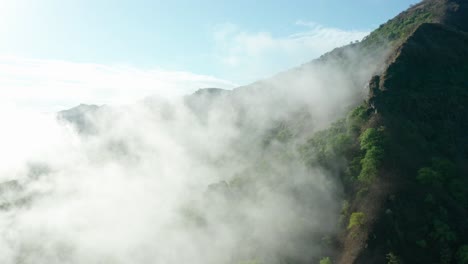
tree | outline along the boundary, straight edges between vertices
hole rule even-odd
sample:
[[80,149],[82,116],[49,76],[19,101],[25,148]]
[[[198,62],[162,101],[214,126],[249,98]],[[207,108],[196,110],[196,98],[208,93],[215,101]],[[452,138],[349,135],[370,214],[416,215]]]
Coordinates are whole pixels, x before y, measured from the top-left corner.
[[348,226],[347,228],[350,229],[356,226],[358,226],[358,227],[365,223],[365,214],[362,212],[355,212],[351,214]]
[[378,170],[381,164],[384,157],[384,138],[382,132],[383,128],[376,129],[374,128],[369,128],[361,134],[360,139],[360,143],[361,149],[366,151],[364,157],[361,161],[362,168],[360,173],[358,177],[359,180],[366,183],[371,183],[378,173]]
[[326,258],[322,258],[319,263],[320,264],[332,264],[332,263],[329,257],[324,257]]
[[456,256],[459,264],[468,264],[468,245],[463,245],[458,249],[457,254]]
[[394,253],[391,252],[386,255],[386,257],[388,262],[386,263],[391,264],[400,264],[400,260],[399,259]]
[[442,176],[437,172],[432,169],[433,168],[427,167],[422,167],[418,172],[417,180],[421,183],[423,184],[432,185],[437,185],[441,183],[442,181]]

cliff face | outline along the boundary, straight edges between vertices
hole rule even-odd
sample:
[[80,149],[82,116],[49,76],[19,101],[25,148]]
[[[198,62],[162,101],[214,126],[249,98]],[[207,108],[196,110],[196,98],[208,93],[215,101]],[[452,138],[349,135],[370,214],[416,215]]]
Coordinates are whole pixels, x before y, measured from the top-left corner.
[[[385,129],[385,156],[380,166],[377,179],[366,187],[370,192],[359,203],[371,205],[380,209],[367,212],[368,223],[353,231],[347,231],[340,254],[339,263],[423,263],[467,263],[468,225],[468,176],[468,36],[464,30],[468,29],[467,1],[424,1],[402,14],[408,18],[409,13],[419,14],[420,10],[430,11],[429,15],[435,23],[421,23],[402,41],[388,59],[388,65],[381,75],[373,77],[369,84],[369,97],[366,106],[371,116],[367,126]],[[350,195],[352,203],[358,203],[355,193]],[[366,210],[357,204],[353,210]]]
[[[455,150],[465,145],[459,141],[465,136],[466,126],[468,119],[466,103],[468,102],[468,34],[440,24],[422,24],[398,50],[394,60],[380,78],[378,85],[372,84],[369,101],[375,110],[387,118],[390,124],[397,122],[410,122],[423,137],[424,142],[413,142],[425,156],[432,152],[443,152],[447,155],[456,155]],[[440,145],[438,150],[436,144]]]

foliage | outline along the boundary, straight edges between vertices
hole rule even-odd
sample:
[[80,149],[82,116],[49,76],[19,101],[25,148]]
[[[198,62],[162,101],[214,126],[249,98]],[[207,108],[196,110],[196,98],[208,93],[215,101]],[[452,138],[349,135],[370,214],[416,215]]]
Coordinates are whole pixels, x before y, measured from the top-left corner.
[[362,212],[353,212],[350,217],[349,223],[347,228],[350,229],[354,227],[358,227],[364,224],[365,222],[365,214]]
[[310,164],[316,164],[327,167],[333,165],[336,161],[338,159],[344,155],[350,150],[352,143],[352,139],[347,133],[346,121],[340,120],[331,125],[329,129],[317,132],[313,137],[309,139],[305,145],[300,148],[300,151],[304,159]]
[[365,104],[363,104],[351,111],[347,118],[348,129],[350,134],[359,134],[359,132],[361,128],[368,119],[369,118],[368,109]]
[[360,143],[361,149],[366,150],[368,150],[376,146],[381,146],[383,142],[383,137],[381,133],[381,130],[379,130],[375,128],[369,128],[363,132],[359,138],[360,139]]
[[456,171],[455,164],[448,159],[438,158],[433,158],[432,161],[431,167],[424,167],[419,170],[417,178],[421,183],[440,187],[448,185],[456,176]]
[[419,247],[424,248],[428,247],[427,246],[427,241],[423,239],[421,240],[416,241],[416,243]]
[[344,225],[347,217],[349,213],[350,204],[349,203],[347,200],[344,200],[342,204],[342,206],[340,214],[339,223],[340,225]]
[[468,199],[468,195],[465,187],[467,183],[467,179],[462,175],[458,175],[455,163],[447,159],[439,158],[433,158],[430,166],[419,169],[416,179],[420,183],[436,189],[443,189],[447,190],[450,195],[457,201],[462,205],[467,203]]
[[364,187],[360,188],[357,192],[355,196],[356,198],[357,199],[361,199],[367,195],[369,191],[370,190],[366,187]]
[[328,257],[324,257],[326,258],[322,258],[319,263],[320,264],[332,264],[332,262],[330,258]]
[[391,252],[386,255],[387,263],[388,264],[399,264],[401,263],[399,258],[392,252]]
[[442,178],[440,174],[429,167],[422,167],[418,172],[418,174],[417,179],[420,183],[430,185],[437,185],[441,183],[442,182]]
[[366,151],[364,157],[361,161],[362,168],[358,178],[361,182],[370,183],[377,177],[378,171],[384,157],[384,143],[383,132],[382,134],[383,129],[368,128],[360,137],[360,144],[362,150]]
[[458,250],[456,254],[456,257],[459,264],[468,264],[468,245],[462,245]]
[[376,30],[363,40],[363,44],[366,46],[374,45],[380,43],[384,43],[388,41],[393,42],[400,41],[408,36],[415,28],[423,23],[431,22],[433,19],[433,14],[423,9],[419,9],[408,15],[402,14],[395,18],[382,25]]
[[315,133],[307,142],[299,148],[303,160],[310,165],[317,165],[335,171],[338,167],[342,176],[342,180],[347,184],[353,182],[357,177],[361,171],[361,162],[364,153],[359,147],[359,136],[362,128],[369,118],[368,108],[367,104],[362,104],[351,111],[346,118],[333,123],[328,129]]
[[451,242],[456,240],[456,235],[452,230],[448,224],[446,222],[436,218],[433,222],[433,230],[430,234],[431,237],[436,240],[442,242]]
[[383,158],[383,149],[380,147],[373,147],[367,151],[365,155],[364,159],[361,160],[362,167],[361,172],[358,177],[358,178],[361,182],[370,183],[375,179],[378,173],[378,169],[381,164],[381,162]]
[[270,144],[275,141],[282,143],[286,143],[294,137],[294,135],[291,129],[283,122],[281,122],[268,131],[263,140],[263,145],[266,146]]

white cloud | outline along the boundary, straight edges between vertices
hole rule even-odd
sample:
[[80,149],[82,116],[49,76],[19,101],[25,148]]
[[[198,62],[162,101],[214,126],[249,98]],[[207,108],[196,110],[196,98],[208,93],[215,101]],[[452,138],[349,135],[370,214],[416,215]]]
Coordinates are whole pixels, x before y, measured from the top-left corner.
[[0,103],[48,111],[54,111],[74,106],[80,103],[111,104],[121,104],[130,103],[150,95],[165,97],[173,97],[190,93],[197,89],[207,87],[232,88],[236,86],[234,83],[210,76],[202,75],[181,71],[169,71],[161,69],[139,69],[134,67],[88,63],[78,63],[55,60],[21,59],[14,57],[0,57]]
[[368,34],[368,31],[353,30],[349,31],[330,27],[326,27],[316,23],[311,22],[297,21],[295,25],[301,27],[298,32],[285,36],[275,36],[268,32],[251,32],[245,31],[234,24],[224,24],[217,27],[214,33],[214,38],[216,45],[216,55],[220,62],[226,67],[232,69],[232,79],[253,81],[258,78],[262,78],[267,77],[277,72],[309,61],[337,47],[348,44],[352,41],[360,40]]
[[[340,176],[316,166],[309,168],[297,150],[316,131],[348,112],[350,106],[362,102],[365,85],[384,57],[365,56],[349,51],[349,63],[342,65],[330,63],[305,67],[303,71],[286,74],[216,100],[210,97],[196,96],[187,105],[182,101],[149,100],[144,104],[133,104],[123,107],[105,108],[88,117],[93,133],[77,134],[76,130],[49,113],[44,114],[3,105],[3,101],[29,105],[49,103],[53,105],[82,102],[128,102],[150,92],[166,96],[187,90],[196,85],[232,85],[226,81],[190,73],[54,61],[0,59],[0,118],[2,125],[0,136],[0,189],[0,263],[48,264],[69,263],[187,263],[198,264],[259,262],[264,263],[279,263],[283,255],[304,263],[323,255],[320,238],[334,235],[340,207],[341,188],[333,181]],[[218,32],[219,41],[237,34],[245,43],[247,55],[261,59],[266,49],[273,53],[302,42],[288,39],[309,39],[298,34],[288,37],[281,46],[270,34],[239,35],[236,26]],[[275,139],[276,128],[285,124],[295,137],[284,143]],[[340,167],[342,160],[336,159],[335,164]]]

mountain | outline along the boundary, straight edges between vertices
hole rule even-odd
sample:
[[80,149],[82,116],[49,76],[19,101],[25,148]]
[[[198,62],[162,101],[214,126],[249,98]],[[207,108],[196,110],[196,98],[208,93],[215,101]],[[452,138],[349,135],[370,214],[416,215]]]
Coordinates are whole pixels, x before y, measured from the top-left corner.
[[61,111],[57,114],[57,118],[64,121],[68,122],[74,125],[75,128],[81,133],[88,133],[94,130],[92,122],[90,119],[100,108],[99,106],[95,105],[81,104],[77,106],[70,109],[65,110]]
[[[468,0],[427,0],[416,4],[381,26],[361,42],[337,49],[312,62],[269,79],[232,91],[239,93],[249,90],[273,89],[279,83],[288,87],[288,97],[296,89],[294,81],[314,72],[333,65],[334,73],[340,75],[340,70],[347,76],[346,80],[353,84],[346,87],[356,92],[363,84],[363,80],[368,81],[367,99],[359,106],[359,92],[347,98],[347,106],[356,108],[347,114],[345,109],[333,103],[325,114],[333,115],[332,109],[337,111],[334,121],[339,116],[348,116],[319,133],[308,125],[307,130],[314,135],[301,148],[304,158],[312,167],[318,165],[335,171],[337,157],[346,157],[346,166],[337,172],[345,189],[345,197],[341,216],[343,220],[341,232],[331,244],[334,252],[330,259],[335,263],[468,263],[468,119]],[[298,115],[286,116],[280,131],[291,130],[295,123],[305,121],[292,121]],[[370,64],[372,69],[358,74],[352,71],[360,64]],[[321,84],[330,88],[335,84],[328,80]],[[296,130],[291,135],[301,135]],[[306,116],[310,119],[319,117]]]
[[[425,263],[467,263],[468,213],[468,154],[468,110],[466,106],[468,102],[468,19],[468,3],[464,1],[423,1],[391,20],[369,36],[367,42],[378,36],[387,37],[398,45],[389,57],[385,71],[371,79],[369,86],[369,97],[364,106],[367,121],[360,127],[362,132],[359,138],[364,157],[361,161],[361,171],[371,163],[376,163],[371,181],[367,181],[348,194],[350,225],[343,235],[337,263]],[[363,140],[375,131],[373,142],[376,148],[364,146]],[[415,23],[405,21],[420,21]],[[353,221],[358,223],[352,226]]]
[[[188,150],[203,154],[199,160],[220,166],[237,168],[208,186],[203,205],[189,209],[195,227],[219,218],[243,232],[235,256],[230,259],[234,263],[408,263],[468,263],[468,4],[467,0],[425,0],[411,7],[381,26],[360,42],[336,49],[315,60],[267,79],[229,91],[212,88],[200,90],[182,99],[182,108],[149,99],[145,103],[164,117],[153,118],[162,124],[175,120],[180,111],[191,113],[184,121],[198,120],[195,124],[225,128],[216,132],[229,135],[227,143],[207,129],[203,137],[219,144],[226,144],[225,153],[207,154],[202,151],[206,146],[197,146]],[[248,203],[260,216],[269,200],[259,199],[266,193],[288,198],[286,209],[293,224],[268,218],[275,230],[264,236],[262,226],[245,216],[239,208]],[[80,131],[113,130],[108,127],[95,128],[89,118],[98,109],[94,106],[81,106],[60,113],[61,118],[75,123]],[[328,176],[325,182],[336,184],[330,189],[316,187],[314,175]],[[279,246],[270,240],[284,238],[285,242]]]

